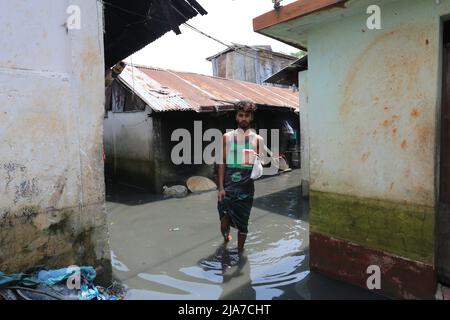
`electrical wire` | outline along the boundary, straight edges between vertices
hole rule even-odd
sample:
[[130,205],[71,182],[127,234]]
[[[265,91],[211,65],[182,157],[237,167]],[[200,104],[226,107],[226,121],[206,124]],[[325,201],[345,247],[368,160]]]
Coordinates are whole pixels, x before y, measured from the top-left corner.
[[[187,23],[182,24],[188,27],[192,30],[202,35],[219,43],[223,45],[229,49],[247,57],[254,58],[258,57],[257,54],[253,55],[249,54],[248,52],[241,49],[236,45],[229,45],[218,39],[212,36],[211,36]],[[259,51],[255,49],[250,47],[246,47],[252,50],[257,51]]]

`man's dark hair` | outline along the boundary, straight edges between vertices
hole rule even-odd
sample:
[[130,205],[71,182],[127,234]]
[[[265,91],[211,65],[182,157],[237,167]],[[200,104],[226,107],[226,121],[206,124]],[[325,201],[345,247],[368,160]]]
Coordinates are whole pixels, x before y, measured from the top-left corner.
[[247,101],[241,101],[236,104],[236,111],[238,112],[240,111],[254,113],[255,109],[256,111],[256,106],[253,102]]

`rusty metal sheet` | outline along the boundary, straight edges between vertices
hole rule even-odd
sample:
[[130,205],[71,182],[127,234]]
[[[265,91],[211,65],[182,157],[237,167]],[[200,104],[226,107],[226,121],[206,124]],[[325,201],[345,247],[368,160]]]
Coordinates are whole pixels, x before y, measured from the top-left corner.
[[[151,90],[145,94],[152,96],[159,93],[157,89],[155,93],[155,88],[164,88],[171,93],[172,99],[168,107],[158,99],[159,104],[155,111],[182,110],[188,106],[193,110],[198,112],[233,109],[233,104],[242,101],[251,101],[258,105],[267,106],[277,108],[287,108],[295,111],[299,109],[299,93],[288,89],[273,87],[259,85],[247,82],[214,77],[193,73],[172,71],[148,67],[136,66],[134,68],[130,67],[125,70],[125,76],[121,75],[120,79],[127,81],[129,88],[133,81],[133,71],[135,79],[134,81],[136,90],[136,75],[139,75],[138,82],[145,81],[139,86],[138,90]],[[155,100],[153,97],[147,97],[149,106],[153,108],[151,102]],[[146,86],[145,84],[146,80],[150,83]],[[147,77],[142,76],[144,73]]]
[[137,68],[128,65],[119,76],[119,80],[127,86],[132,91],[137,95],[153,110],[157,112],[170,111],[187,111],[192,110],[191,105],[184,100],[180,93],[174,91],[169,88],[162,85],[148,76]]

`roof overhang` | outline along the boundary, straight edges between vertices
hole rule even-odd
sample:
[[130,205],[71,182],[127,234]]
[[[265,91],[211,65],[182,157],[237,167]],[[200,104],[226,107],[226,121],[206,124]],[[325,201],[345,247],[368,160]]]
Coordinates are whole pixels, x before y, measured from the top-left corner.
[[104,41],[105,59],[105,68],[108,69],[120,61],[172,30],[177,34],[180,34],[179,26],[199,14],[203,15],[207,13],[196,0],[178,0],[174,1],[160,0],[135,0],[131,1],[115,0],[109,0],[104,2],[104,17],[105,29]]
[[[253,19],[253,25],[254,31],[306,51],[308,46],[307,40],[309,31],[322,24],[349,17],[356,14],[366,13],[367,7],[375,2],[373,0],[299,0],[276,10],[273,10]],[[377,0],[378,5],[394,1],[396,0]]]
[[273,10],[255,18],[254,17],[253,24],[254,31],[268,36],[304,50],[306,49],[306,37],[288,37],[286,33],[292,24],[291,22],[311,15],[336,8],[345,8],[345,3],[349,0],[300,0],[287,5],[283,6],[276,10]]
[[269,83],[283,85],[291,86],[295,85],[297,88],[299,83],[298,77],[298,73],[308,69],[308,59],[307,55],[306,55],[274,74],[265,80],[264,81],[265,83]]
[[321,11],[329,9],[336,7],[343,7],[348,0],[299,0],[286,6],[283,6],[279,9],[270,11],[258,17],[253,20],[254,31],[259,31],[276,25],[285,22],[295,19],[299,18]]

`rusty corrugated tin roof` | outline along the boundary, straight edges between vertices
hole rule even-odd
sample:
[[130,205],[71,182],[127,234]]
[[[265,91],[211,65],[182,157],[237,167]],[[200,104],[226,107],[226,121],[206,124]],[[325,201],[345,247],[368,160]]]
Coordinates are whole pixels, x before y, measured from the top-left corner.
[[137,68],[127,65],[119,76],[119,80],[127,86],[132,91],[142,99],[153,110],[157,112],[170,111],[186,111],[193,110],[191,106],[183,98],[180,93],[162,85],[148,76]]
[[180,110],[192,110],[198,112],[204,112],[230,110],[234,110],[234,104],[240,101],[251,101],[258,105],[279,108],[287,108],[298,112],[299,106],[299,93],[288,89],[259,85],[247,82],[214,77],[199,74],[166,70],[142,66],[132,66],[128,65],[118,78],[132,90],[154,110],[158,112]]

